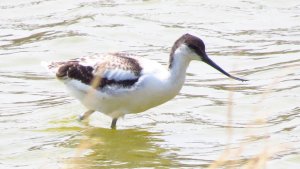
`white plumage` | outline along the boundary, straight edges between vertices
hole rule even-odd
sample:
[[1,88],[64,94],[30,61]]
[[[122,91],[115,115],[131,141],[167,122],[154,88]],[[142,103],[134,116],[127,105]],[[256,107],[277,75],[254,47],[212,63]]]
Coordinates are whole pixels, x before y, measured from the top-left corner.
[[111,127],[115,129],[117,120],[120,117],[130,113],[138,113],[159,105],[164,103],[177,95],[184,83],[186,70],[191,60],[198,60],[207,63],[221,72],[226,75],[237,80],[244,80],[232,76],[223,70],[208,58],[205,52],[205,46],[201,39],[189,34],[185,34],[178,39],[174,44],[171,51],[169,67],[167,68],[153,61],[147,59],[116,53],[117,54],[98,55],[76,59],[65,62],[53,62],[47,67],[51,70],[56,72],[56,77],[65,84],[73,96],[79,100],[89,110],[81,115],[81,119],[85,119],[95,111],[101,112],[113,118]]

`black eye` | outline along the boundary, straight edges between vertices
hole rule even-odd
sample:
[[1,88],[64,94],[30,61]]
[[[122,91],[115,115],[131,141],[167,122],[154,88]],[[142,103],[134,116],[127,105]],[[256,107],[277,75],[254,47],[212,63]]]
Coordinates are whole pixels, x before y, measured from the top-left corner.
[[188,46],[189,48],[195,50],[193,51],[197,51],[198,47],[194,45],[190,44],[188,44]]
[[200,56],[204,55],[202,54],[205,53],[202,48],[203,48],[203,46],[201,47],[200,45],[200,47],[193,44],[188,44],[187,46],[197,54]]

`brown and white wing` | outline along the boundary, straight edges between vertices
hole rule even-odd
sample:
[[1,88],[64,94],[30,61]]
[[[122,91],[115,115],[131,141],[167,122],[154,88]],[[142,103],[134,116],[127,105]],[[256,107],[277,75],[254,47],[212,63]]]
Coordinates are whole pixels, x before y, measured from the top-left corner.
[[138,61],[134,58],[121,54],[111,54],[107,55],[97,55],[95,56],[76,59],[64,62],[54,62],[47,66],[50,70],[54,70],[58,79],[65,80],[77,80],[87,85],[90,85],[96,88],[102,88],[113,85],[123,87],[130,87],[137,82],[141,74],[142,69]]

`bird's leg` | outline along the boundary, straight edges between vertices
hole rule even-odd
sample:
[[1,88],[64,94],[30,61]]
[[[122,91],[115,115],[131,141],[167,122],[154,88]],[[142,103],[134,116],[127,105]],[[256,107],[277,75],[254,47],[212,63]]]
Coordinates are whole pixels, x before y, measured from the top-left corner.
[[89,110],[79,115],[79,121],[81,121],[87,118],[93,113],[96,111],[93,110]]
[[116,125],[118,118],[113,118],[111,125],[111,129],[116,129]]

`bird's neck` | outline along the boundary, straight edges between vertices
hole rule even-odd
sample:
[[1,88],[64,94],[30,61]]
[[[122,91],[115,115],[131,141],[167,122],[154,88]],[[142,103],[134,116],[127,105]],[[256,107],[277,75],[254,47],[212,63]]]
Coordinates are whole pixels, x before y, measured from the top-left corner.
[[180,89],[183,84],[185,80],[186,71],[188,66],[190,62],[190,60],[185,57],[180,56],[180,53],[174,53],[174,55],[172,56],[170,56],[169,70],[170,74],[169,78],[170,78],[169,80],[171,83],[180,85]]

